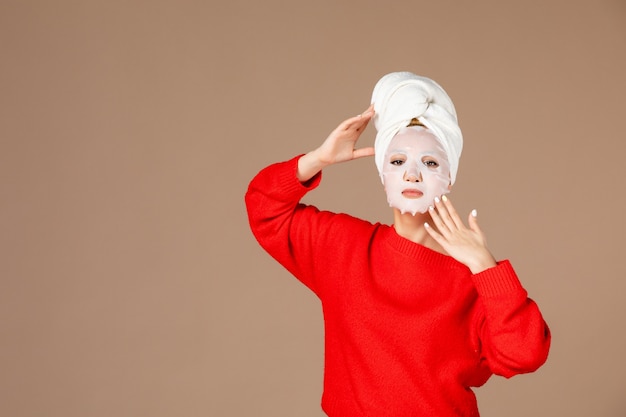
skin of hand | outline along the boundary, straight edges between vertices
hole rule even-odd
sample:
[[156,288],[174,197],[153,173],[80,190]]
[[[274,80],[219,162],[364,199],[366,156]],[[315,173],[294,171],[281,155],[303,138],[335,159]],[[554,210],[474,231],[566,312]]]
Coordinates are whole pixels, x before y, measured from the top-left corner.
[[324,168],[332,164],[349,161],[360,158],[374,155],[374,147],[367,147],[356,149],[355,146],[357,141],[374,115],[373,103],[360,115],[346,119],[334,130],[330,134],[320,147],[304,155],[299,159],[297,175],[298,179],[302,182],[306,182]]
[[496,265],[496,260],[487,248],[485,236],[481,229],[479,228],[475,209],[470,214],[468,220],[469,228],[464,224],[449,199],[445,195],[440,198],[435,199],[434,207],[429,208],[429,213],[435,225],[437,230],[426,223],[424,225],[429,235],[439,243],[450,256],[467,266],[474,275]]

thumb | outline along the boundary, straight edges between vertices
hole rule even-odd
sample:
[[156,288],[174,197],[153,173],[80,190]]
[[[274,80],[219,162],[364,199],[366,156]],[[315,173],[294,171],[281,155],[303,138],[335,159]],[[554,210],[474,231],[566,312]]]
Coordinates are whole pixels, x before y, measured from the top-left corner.
[[367,147],[365,148],[355,149],[353,155],[355,159],[364,157],[373,156],[374,154],[374,148],[372,147]]
[[482,234],[482,232],[478,224],[477,215],[477,211],[478,210],[474,209],[470,212],[468,219],[468,223],[470,227],[470,229],[477,232]]

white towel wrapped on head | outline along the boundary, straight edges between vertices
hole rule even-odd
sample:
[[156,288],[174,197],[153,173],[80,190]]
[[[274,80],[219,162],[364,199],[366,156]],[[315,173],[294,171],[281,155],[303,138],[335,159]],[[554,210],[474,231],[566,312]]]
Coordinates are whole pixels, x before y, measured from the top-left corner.
[[382,179],[382,169],[384,161],[384,156],[391,140],[401,128],[410,124],[412,119],[416,118],[439,139],[449,159],[451,181],[452,185],[455,180],[463,144],[462,134],[458,124],[455,108],[450,98],[440,85],[432,80],[409,72],[395,72],[383,76],[377,83],[373,91],[372,100],[375,112],[374,123],[377,133],[375,143],[375,162]]

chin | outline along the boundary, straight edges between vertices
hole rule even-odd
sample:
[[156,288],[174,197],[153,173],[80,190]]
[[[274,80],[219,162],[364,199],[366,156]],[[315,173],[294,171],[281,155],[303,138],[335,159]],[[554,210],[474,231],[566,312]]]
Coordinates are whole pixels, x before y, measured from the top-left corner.
[[427,213],[427,209],[421,210],[420,210],[413,208],[412,209],[406,208],[402,209],[394,206],[390,206],[401,215],[409,215],[413,217]]

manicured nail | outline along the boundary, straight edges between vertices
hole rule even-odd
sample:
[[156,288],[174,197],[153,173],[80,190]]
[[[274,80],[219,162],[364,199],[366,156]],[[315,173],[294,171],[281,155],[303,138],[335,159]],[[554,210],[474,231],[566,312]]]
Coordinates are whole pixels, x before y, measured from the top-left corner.
[[446,202],[448,200],[446,195],[444,195],[441,197],[444,202]]
[[473,217],[477,217],[477,210],[475,209],[474,208],[471,212],[471,214]]
[[436,202],[434,203],[439,203],[440,200],[439,197],[435,197],[434,201]]
[[434,211],[434,207],[433,206],[429,206],[429,211]]
[[430,228],[430,226],[426,221],[424,224],[425,228]]

